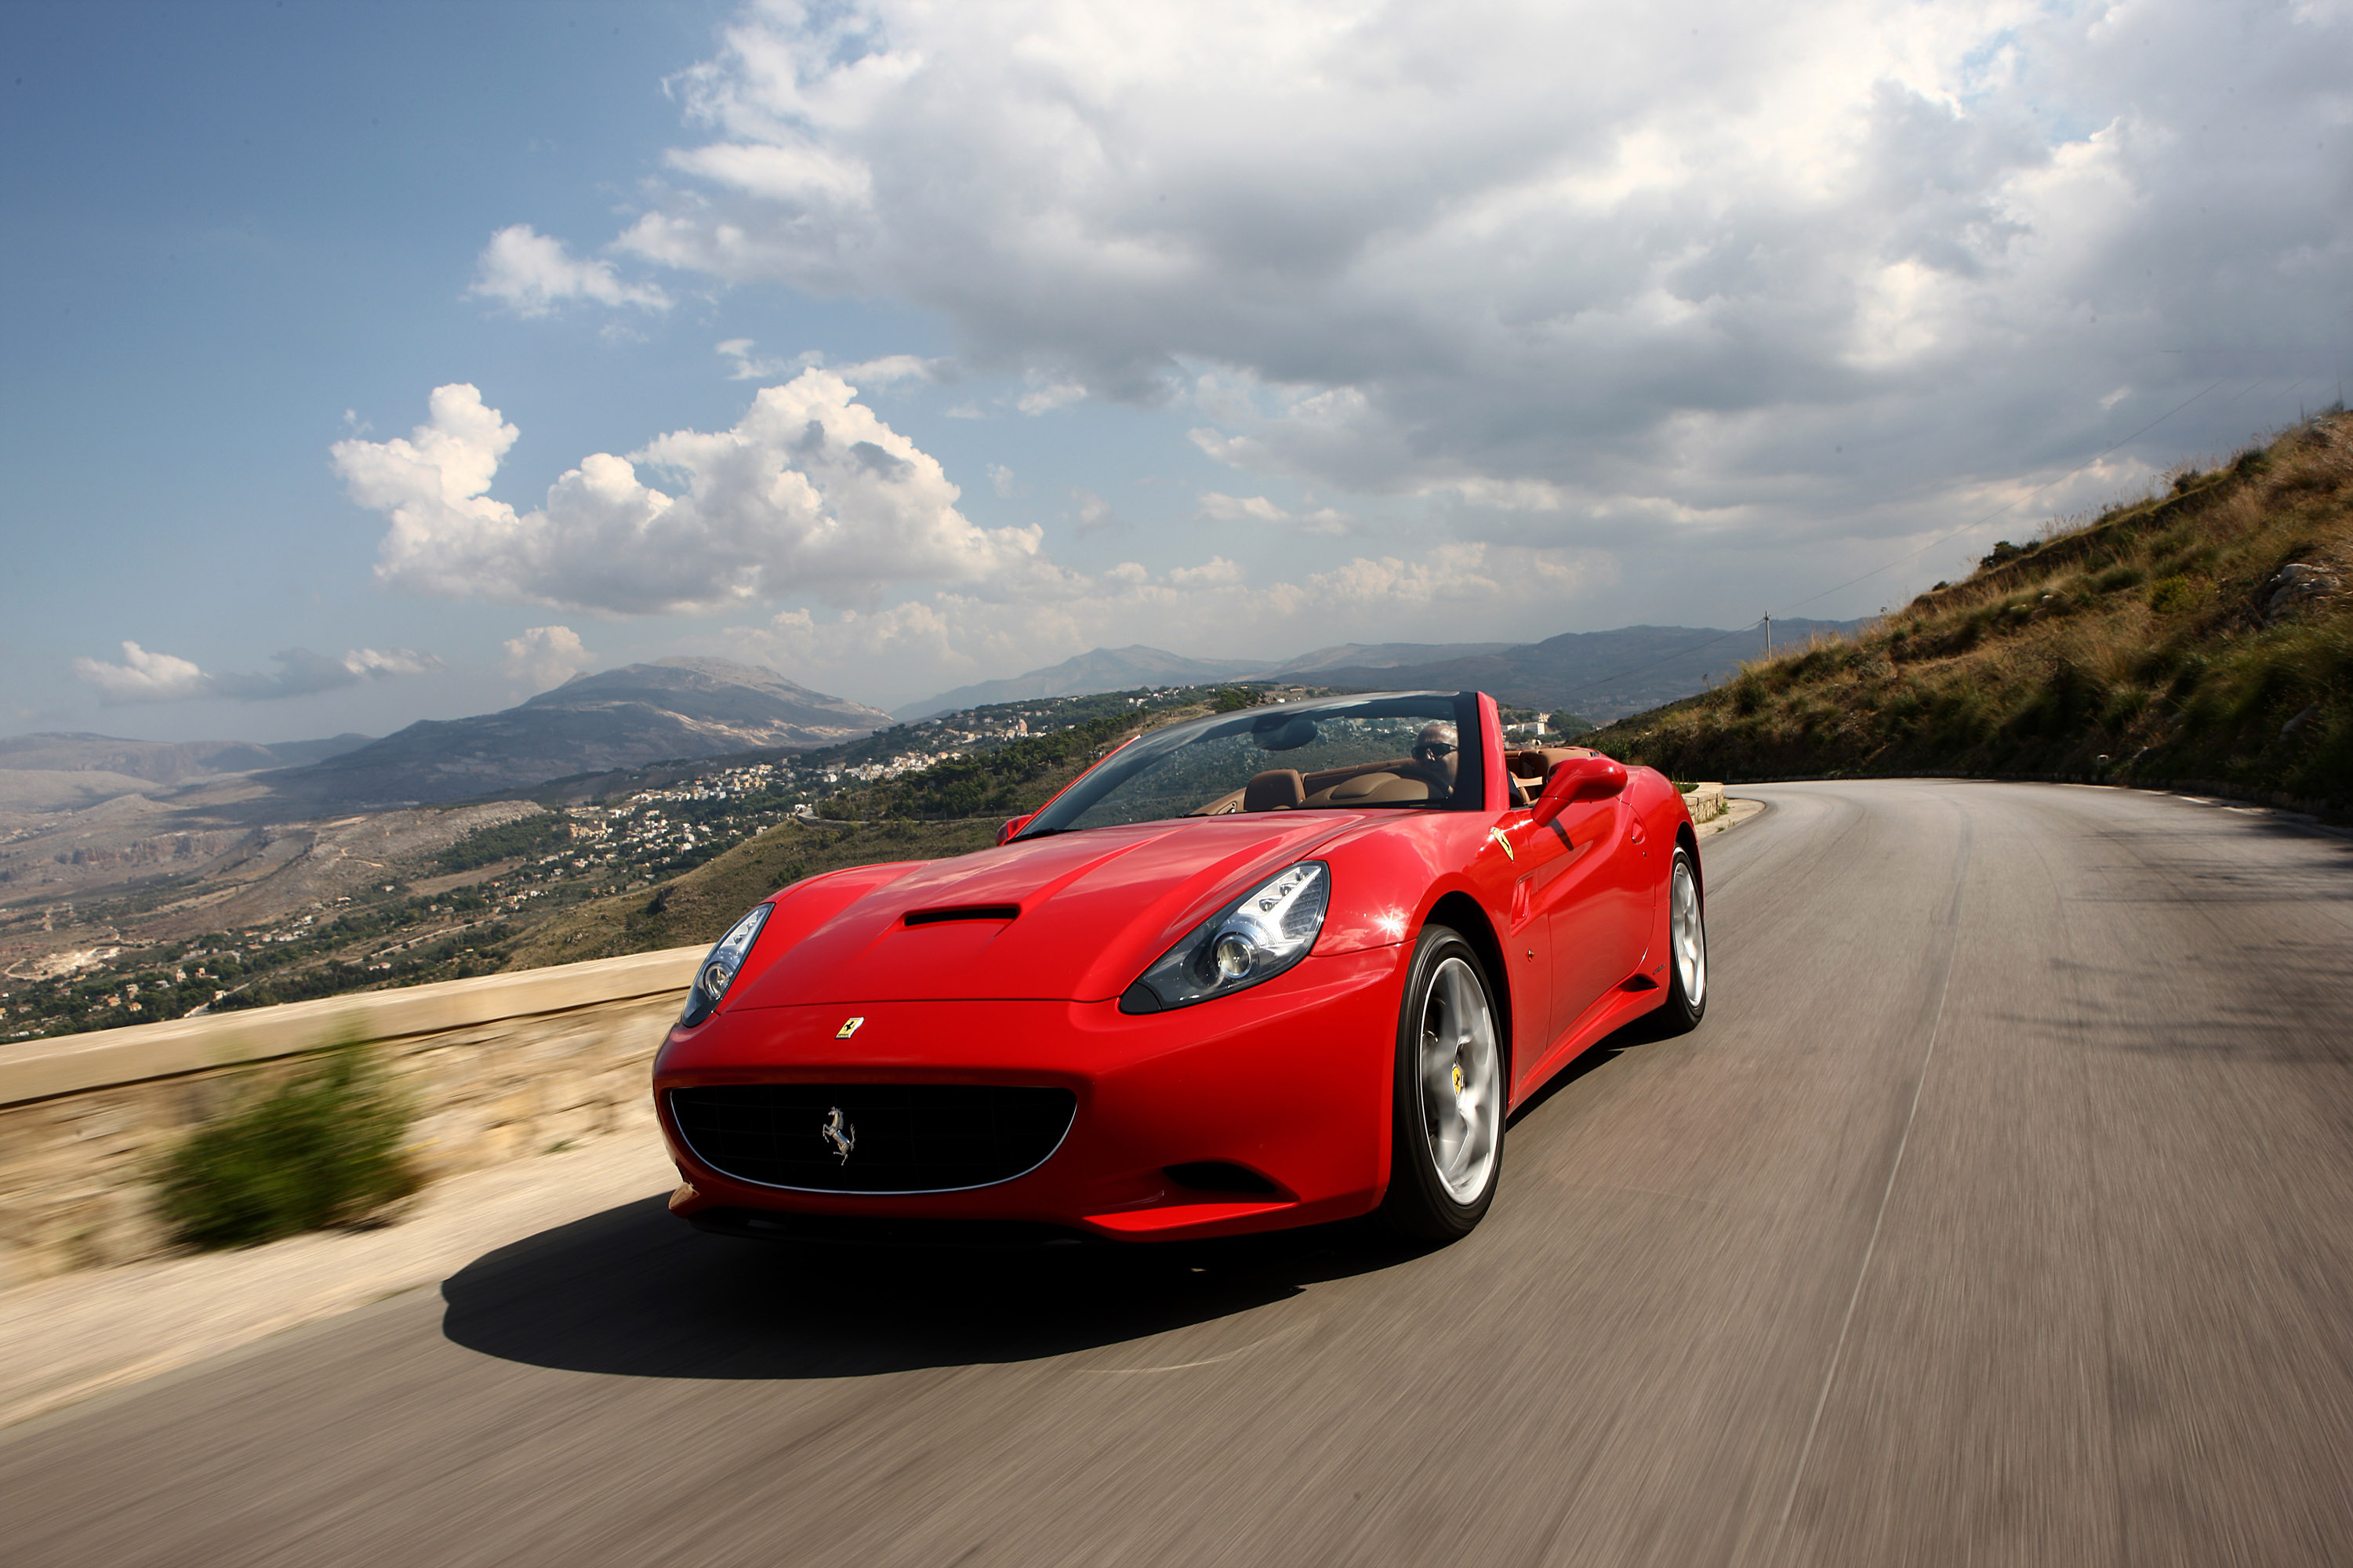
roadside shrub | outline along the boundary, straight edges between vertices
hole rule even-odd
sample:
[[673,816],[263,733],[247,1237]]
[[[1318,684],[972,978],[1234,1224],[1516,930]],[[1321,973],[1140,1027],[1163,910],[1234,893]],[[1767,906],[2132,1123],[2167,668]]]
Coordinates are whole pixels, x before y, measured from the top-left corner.
[[401,1148],[413,1113],[363,1044],[349,1040],[276,1091],[197,1131],[167,1157],[159,1176],[161,1211],[177,1238],[202,1247],[233,1247],[357,1219],[417,1190],[421,1182]]
[[2185,575],[2174,574],[2160,578],[2150,589],[2149,599],[2151,610],[2160,614],[2173,614],[2194,607],[2200,596],[2195,587]]
[[2109,731],[2122,731],[2147,710],[2151,695],[2145,689],[2137,686],[2126,685],[2116,688],[2111,694],[2102,711],[2100,722]]

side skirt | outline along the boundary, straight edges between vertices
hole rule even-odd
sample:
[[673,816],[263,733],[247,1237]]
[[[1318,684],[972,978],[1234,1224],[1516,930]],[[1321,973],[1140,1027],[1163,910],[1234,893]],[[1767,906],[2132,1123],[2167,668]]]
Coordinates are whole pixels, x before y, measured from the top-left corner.
[[1509,1108],[1514,1110],[1591,1046],[1636,1019],[1657,1009],[1666,1002],[1668,992],[1641,972],[1605,994],[1515,1082]]

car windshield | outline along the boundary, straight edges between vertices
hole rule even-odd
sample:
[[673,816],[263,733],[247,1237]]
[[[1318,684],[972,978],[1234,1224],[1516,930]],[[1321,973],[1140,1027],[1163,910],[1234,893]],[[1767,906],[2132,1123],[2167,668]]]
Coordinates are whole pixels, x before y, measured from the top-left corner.
[[1178,725],[1144,736],[1113,754],[1038,814],[1019,837],[1145,821],[1282,810],[1474,807],[1482,800],[1476,697],[1471,694],[1410,693],[1330,699],[1265,706]]

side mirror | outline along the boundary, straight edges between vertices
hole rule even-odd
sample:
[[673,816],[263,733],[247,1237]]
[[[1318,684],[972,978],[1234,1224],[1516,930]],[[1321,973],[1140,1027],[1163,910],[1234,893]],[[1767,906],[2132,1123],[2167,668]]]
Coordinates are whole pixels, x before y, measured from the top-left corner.
[[1532,811],[1532,820],[1538,827],[1550,823],[1572,804],[1612,798],[1624,791],[1629,775],[1624,764],[1602,756],[1567,759],[1553,768]]
[[1008,819],[1000,827],[996,841],[999,846],[1007,843],[1028,825],[1035,813]]

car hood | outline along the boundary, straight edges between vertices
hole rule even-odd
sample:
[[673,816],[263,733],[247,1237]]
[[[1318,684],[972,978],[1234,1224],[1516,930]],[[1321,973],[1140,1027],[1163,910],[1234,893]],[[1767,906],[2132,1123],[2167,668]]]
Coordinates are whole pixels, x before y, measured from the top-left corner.
[[[1042,999],[1097,1001],[1114,997],[1184,932],[1248,888],[1359,823],[1353,813],[1207,818],[1091,829],[1008,845],[916,867],[847,905],[772,957],[727,1009],[926,999]],[[780,899],[778,926],[790,926],[791,891]]]

